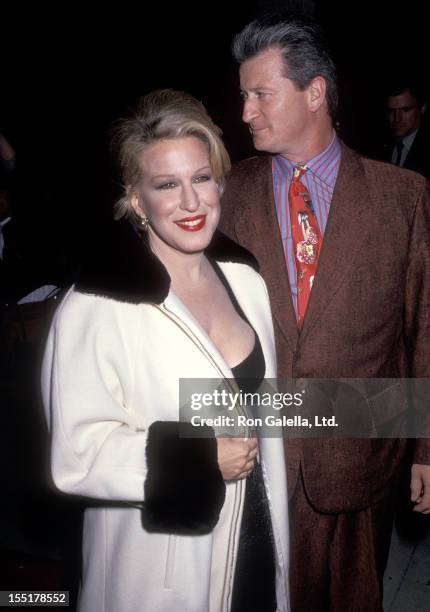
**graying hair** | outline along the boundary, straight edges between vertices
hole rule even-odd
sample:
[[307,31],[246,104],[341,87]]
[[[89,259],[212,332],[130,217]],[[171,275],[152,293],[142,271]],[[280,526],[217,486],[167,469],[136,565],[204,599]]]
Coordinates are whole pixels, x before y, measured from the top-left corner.
[[322,76],[326,82],[327,91],[326,95],[329,114],[334,118],[337,108],[338,98],[336,69],[321,28],[312,21],[296,15],[282,15],[274,13],[253,21],[244,27],[233,39],[232,48],[233,57],[240,64],[273,47],[280,49],[284,59],[285,69],[285,76],[295,83],[298,89],[303,91],[316,76]]

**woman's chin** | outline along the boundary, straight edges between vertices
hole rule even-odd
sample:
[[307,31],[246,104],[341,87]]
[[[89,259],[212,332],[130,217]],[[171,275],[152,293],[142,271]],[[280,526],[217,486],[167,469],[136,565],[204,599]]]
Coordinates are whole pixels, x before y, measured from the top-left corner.
[[215,229],[209,230],[207,227],[197,232],[187,232],[183,230],[183,235],[176,235],[172,241],[154,233],[150,237],[150,243],[152,248],[155,253],[161,248],[164,252],[170,250],[186,254],[194,255],[198,253],[203,253],[211,242],[215,231]]

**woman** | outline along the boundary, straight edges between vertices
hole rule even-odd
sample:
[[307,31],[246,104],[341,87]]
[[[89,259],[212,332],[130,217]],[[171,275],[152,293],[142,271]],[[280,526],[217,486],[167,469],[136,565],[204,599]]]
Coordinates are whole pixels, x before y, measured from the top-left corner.
[[185,93],[165,90],[146,95],[134,115],[118,124],[115,136],[126,191],[117,208],[117,217],[127,216],[132,225],[121,220],[116,231],[95,248],[92,258],[58,310],[50,334],[43,368],[44,394],[52,436],[52,473],[57,487],[63,491],[109,502],[86,508],[83,541],[83,578],[79,610],[91,612],[195,612],[245,609],[249,595],[255,599],[254,582],[262,586],[265,610],[288,610],[287,579],[287,513],[282,439],[260,440],[264,483],[271,502],[269,515],[256,438],[214,438],[211,429],[205,439],[196,439],[179,433],[178,383],[180,379],[239,379],[244,386],[249,378],[275,377],[274,337],[266,289],[250,254],[216,231],[220,212],[220,198],[229,161],[217,129],[200,103]]

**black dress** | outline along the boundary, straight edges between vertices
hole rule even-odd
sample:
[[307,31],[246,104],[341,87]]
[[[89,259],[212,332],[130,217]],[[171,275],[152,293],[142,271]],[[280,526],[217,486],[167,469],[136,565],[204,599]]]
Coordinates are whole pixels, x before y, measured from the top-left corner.
[[[275,555],[271,522],[268,503],[260,463],[256,461],[254,469],[247,479],[245,496],[233,590],[231,612],[276,612],[275,575]],[[265,375],[265,361],[261,345],[258,336],[254,329],[255,339],[255,344],[251,353],[239,364],[231,369],[239,388],[245,393],[251,393],[256,392]],[[215,265],[215,269],[220,279],[223,283],[236,310],[241,318],[249,323],[246,318],[220,269]]]

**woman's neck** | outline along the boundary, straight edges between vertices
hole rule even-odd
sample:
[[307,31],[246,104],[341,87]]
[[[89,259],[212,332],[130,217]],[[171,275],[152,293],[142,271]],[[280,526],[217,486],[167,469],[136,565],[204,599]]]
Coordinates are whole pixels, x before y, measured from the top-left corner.
[[208,270],[210,266],[203,252],[191,253],[184,253],[173,248],[155,239],[155,241],[150,234],[149,239],[150,248],[165,267],[171,279],[172,287],[180,287],[185,288],[197,285],[207,278]]

